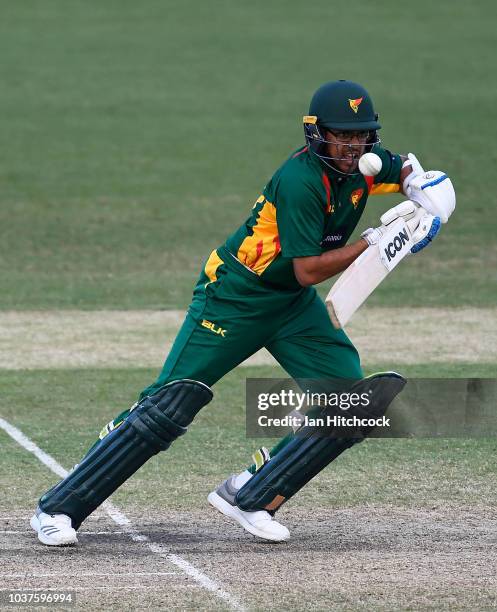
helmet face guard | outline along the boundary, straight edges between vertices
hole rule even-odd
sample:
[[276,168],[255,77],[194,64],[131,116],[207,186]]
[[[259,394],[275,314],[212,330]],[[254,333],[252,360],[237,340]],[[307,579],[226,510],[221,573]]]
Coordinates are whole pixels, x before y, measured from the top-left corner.
[[310,151],[316,155],[324,164],[341,174],[349,176],[360,174],[357,164],[355,170],[348,172],[342,171],[337,167],[336,162],[345,161],[349,161],[348,157],[338,157],[330,156],[328,152],[328,144],[338,145],[341,147],[349,147],[353,159],[357,159],[357,163],[360,156],[355,152],[359,146],[364,148],[363,154],[371,151],[374,146],[381,143],[376,129],[368,130],[358,130],[356,126],[352,129],[347,130],[343,129],[335,128],[339,132],[352,131],[367,131],[368,134],[364,143],[354,144],[350,142],[337,140],[333,141],[327,140],[325,134],[326,130],[333,131],[333,128],[321,126],[318,122],[318,118],[314,116],[304,116],[304,131],[306,142]]

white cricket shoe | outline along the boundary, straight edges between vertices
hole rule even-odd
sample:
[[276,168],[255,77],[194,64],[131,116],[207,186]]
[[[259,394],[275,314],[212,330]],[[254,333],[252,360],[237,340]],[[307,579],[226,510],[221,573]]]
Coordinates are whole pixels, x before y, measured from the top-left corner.
[[264,539],[276,542],[285,541],[290,538],[290,533],[287,528],[275,520],[269,512],[263,510],[259,511],[251,512],[244,511],[235,504],[235,498],[236,494],[239,489],[235,486],[236,475],[233,475],[222,483],[217,489],[209,494],[207,499],[211,505],[222,513],[238,522],[245,530],[254,535]]
[[71,517],[63,514],[47,514],[43,512],[38,507],[35,513],[30,520],[30,524],[33,530],[37,532],[39,541],[44,544],[50,546],[60,546],[74,544],[78,543],[76,531],[72,527]]

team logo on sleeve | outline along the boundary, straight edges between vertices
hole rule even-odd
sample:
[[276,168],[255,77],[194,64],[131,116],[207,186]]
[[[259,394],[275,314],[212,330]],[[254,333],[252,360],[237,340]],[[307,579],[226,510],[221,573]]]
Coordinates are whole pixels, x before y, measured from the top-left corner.
[[364,191],[364,189],[360,188],[353,191],[352,192],[350,196],[350,201],[354,207],[354,209],[356,209],[363,195]]
[[363,97],[356,99],[349,99],[349,104],[354,113],[357,113],[358,111],[359,106],[362,102],[363,101]]

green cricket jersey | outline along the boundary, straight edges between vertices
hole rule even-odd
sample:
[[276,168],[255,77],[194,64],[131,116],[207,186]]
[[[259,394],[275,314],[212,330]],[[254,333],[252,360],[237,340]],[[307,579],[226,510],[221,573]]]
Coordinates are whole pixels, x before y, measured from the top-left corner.
[[319,255],[325,251],[344,246],[350,237],[363,212],[369,195],[398,192],[402,162],[399,155],[394,155],[377,145],[372,150],[382,158],[382,169],[376,177],[365,177],[361,174],[350,176],[343,175],[326,166],[305,146],[297,150],[275,173],[257,200],[247,221],[228,238],[224,246],[211,254],[204,270],[212,282],[216,278],[215,271],[222,262],[232,257],[270,286],[292,289],[300,287],[294,274],[292,258]]

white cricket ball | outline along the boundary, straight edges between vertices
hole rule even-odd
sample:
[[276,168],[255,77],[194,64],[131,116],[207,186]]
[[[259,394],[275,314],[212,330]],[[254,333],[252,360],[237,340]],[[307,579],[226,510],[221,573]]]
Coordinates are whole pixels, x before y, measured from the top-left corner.
[[380,172],[382,167],[382,163],[381,159],[377,154],[370,152],[364,154],[360,157],[358,165],[361,173],[366,176],[376,176]]

